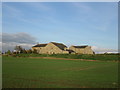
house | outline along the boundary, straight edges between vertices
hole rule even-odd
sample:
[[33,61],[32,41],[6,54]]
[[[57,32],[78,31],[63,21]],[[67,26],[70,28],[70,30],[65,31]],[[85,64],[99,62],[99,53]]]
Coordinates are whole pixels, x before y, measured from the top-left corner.
[[94,54],[94,53],[91,48],[91,46],[86,45],[84,46],[73,46],[69,47],[69,50],[73,51],[72,52],[72,53],[81,54]]
[[41,49],[42,49],[48,44],[38,44],[34,46],[33,46],[31,50],[33,51],[37,51],[37,53],[40,53]]
[[50,43],[44,44],[38,44],[32,47],[32,51],[36,50],[38,52],[36,53],[43,54],[68,54],[72,53],[79,54],[93,54],[94,53],[91,48],[91,47],[87,45],[85,46],[72,46],[68,48],[67,47],[67,46],[61,43],[51,42]]
[[38,44],[32,47],[32,51],[35,50],[37,50],[37,53],[42,54],[69,54],[69,51],[67,51],[67,46],[66,46],[63,44],[62,43],[50,42],[51,43],[43,44]]

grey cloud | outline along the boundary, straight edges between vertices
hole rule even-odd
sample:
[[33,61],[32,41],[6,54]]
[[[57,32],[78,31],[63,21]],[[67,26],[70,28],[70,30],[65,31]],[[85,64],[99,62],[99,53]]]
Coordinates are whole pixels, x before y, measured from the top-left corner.
[[19,45],[26,49],[30,49],[35,43],[36,45],[36,38],[26,33],[22,32],[13,34],[7,33],[0,33],[0,40],[2,37],[2,41],[0,41],[0,43],[3,43],[1,44],[0,45],[2,48],[2,52],[4,52],[8,50],[13,50],[16,45]]
[[30,35],[26,33],[21,32],[21,33],[10,34],[8,33],[2,33],[2,42],[5,43],[15,42],[18,43],[26,43],[29,44],[27,43],[32,44],[36,43],[36,38],[35,38]]
[[[16,45],[18,45],[23,46],[21,47],[25,49],[29,49],[35,44],[30,44],[18,43],[10,42],[12,43],[2,43],[2,52],[4,52],[8,50],[9,50],[13,51]],[[0,44],[0,46],[1,46],[1,45]]]

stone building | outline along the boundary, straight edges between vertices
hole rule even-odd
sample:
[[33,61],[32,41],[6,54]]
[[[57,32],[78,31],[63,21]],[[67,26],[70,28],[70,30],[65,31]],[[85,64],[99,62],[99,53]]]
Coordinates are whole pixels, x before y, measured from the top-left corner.
[[38,44],[32,47],[32,51],[36,50],[38,54],[39,52],[40,54],[41,49],[42,49],[48,44]]
[[72,53],[81,54],[94,54],[94,53],[91,48],[92,47],[87,45],[85,46],[73,46],[69,47],[69,50],[72,50]]
[[69,54],[69,51],[67,51],[67,46],[66,46],[63,44],[61,43],[51,42],[47,44],[38,44],[32,47],[32,50],[38,50],[36,51],[40,54]]
[[87,46],[72,46],[68,48],[66,48],[68,47],[61,43],[51,42],[50,42],[51,43],[43,44],[38,44],[32,47],[32,51],[36,50],[38,52],[36,53],[43,54],[68,54],[72,53],[77,54],[93,54],[93,52],[91,48],[92,47],[85,45]]

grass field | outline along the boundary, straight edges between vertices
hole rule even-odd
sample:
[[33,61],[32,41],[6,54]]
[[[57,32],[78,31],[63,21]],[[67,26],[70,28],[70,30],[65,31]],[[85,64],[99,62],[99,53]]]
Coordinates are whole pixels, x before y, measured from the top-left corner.
[[3,88],[115,88],[117,87],[118,75],[118,62],[98,61],[89,61],[71,60],[67,60],[49,59],[34,58],[24,57],[19,57],[3,56],[3,65],[2,63],[3,69],[3,80],[2,82]]

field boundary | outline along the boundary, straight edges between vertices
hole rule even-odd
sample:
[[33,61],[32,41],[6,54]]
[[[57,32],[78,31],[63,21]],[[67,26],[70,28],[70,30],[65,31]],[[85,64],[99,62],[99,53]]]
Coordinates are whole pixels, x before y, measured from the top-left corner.
[[94,60],[88,59],[90,60],[86,59],[74,59],[66,58],[62,58],[50,57],[27,57],[30,58],[36,58],[40,59],[38,58],[43,59],[52,59],[65,60],[71,60],[84,61],[91,61],[104,62],[120,62],[118,61],[104,61],[98,60]]
[[36,58],[49,59],[57,59],[62,60],[60,59],[65,60],[74,60],[87,61],[101,61],[99,60],[94,60],[82,59],[72,59],[66,58],[62,58],[50,57],[28,57],[31,58]]

